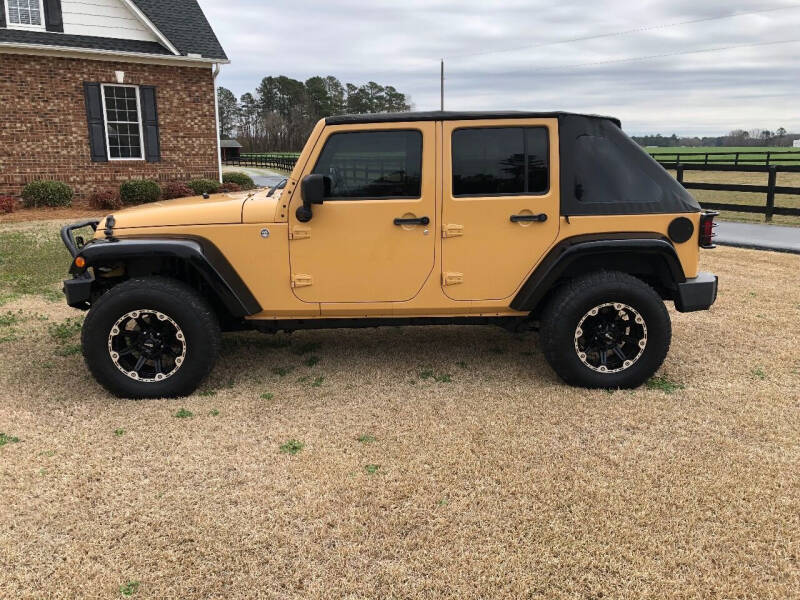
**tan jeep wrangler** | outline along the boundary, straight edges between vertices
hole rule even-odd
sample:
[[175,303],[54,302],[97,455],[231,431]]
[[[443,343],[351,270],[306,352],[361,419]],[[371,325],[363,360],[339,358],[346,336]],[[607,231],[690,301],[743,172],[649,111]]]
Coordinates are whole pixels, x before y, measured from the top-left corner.
[[[330,117],[317,124],[284,188],[155,203],[118,212],[100,220],[65,227],[61,235],[74,258],[64,292],[70,306],[89,310],[82,337],[85,362],[100,384],[122,397],[182,396],[191,393],[212,369],[219,351],[221,332],[249,328],[270,332],[315,328],[445,324],[497,324],[512,330],[539,329],[543,353],[557,374],[570,385],[610,388],[638,386],[654,374],[665,358],[671,341],[671,323],[663,301],[673,301],[678,311],[707,310],[716,299],[717,277],[698,272],[699,248],[712,246],[714,213],[703,213],[691,195],[623,132],[613,118],[561,113],[485,113],[435,112]],[[72,232],[90,225],[97,231],[86,244]]]

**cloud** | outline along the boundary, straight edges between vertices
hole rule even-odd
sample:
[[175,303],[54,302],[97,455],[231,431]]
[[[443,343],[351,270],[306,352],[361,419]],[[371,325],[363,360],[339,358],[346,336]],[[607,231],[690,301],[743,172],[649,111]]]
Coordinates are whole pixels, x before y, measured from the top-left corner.
[[[563,109],[616,115],[630,133],[721,134],[735,128],[800,129],[800,114],[796,100],[800,92],[794,57],[800,49],[800,42],[770,45],[755,45],[800,38],[800,4],[786,0],[705,0],[574,1],[558,4],[534,0],[403,0],[298,0],[278,3],[255,0],[199,0],[233,63],[224,68],[220,83],[238,95],[255,88],[263,76],[282,74],[302,80],[320,73],[358,84],[371,80],[393,85],[410,96],[418,111],[439,108],[439,57],[446,59],[446,109]],[[711,17],[775,9],[781,10],[689,23]],[[679,53],[742,45],[748,47],[691,54]],[[628,59],[658,55],[674,55],[640,60]],[[605,35],[637,29],[623,35]]]

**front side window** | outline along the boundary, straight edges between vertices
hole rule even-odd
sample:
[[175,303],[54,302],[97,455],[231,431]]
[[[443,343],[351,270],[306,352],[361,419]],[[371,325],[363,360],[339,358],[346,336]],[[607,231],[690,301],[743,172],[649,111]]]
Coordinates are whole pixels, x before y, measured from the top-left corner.
[[395,130],[391,131],[371,131],[336,133],[328,138],[312,173],[327,175],[331,181],[330,197],[343,199],[386,198],[419,198],[421,194],[422,136],[418,130]]
[[543,127],[507,127],[503,128],[487,128],[457,129],[452,136],[452,156],[453,196],[483,196],[541,194],[549,190],[549,153],[547,128]]
[[133,86],[103,85],[103,102],[109,160],[135,160],[143,158],[141,125],[141,118],[138,88]]
[[43,28],[44,24],[43,19],[42,0],[7,0],[7,21],[10,26],[15,26],[25,28]]

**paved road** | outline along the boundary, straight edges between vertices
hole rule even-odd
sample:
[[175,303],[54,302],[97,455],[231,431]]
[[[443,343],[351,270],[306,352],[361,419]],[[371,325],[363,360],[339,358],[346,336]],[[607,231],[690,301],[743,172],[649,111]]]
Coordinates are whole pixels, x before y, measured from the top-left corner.
[[281,181],[287,176],[267,169],[255,168],[233,167],[227,167],[222,170],[225,171],[230,171],[243,172],[249,175],[253,180],[257,186],[266,187],[272,187]]
[[795,253],[800,254],[800,227],[794,227],[760,224],[754,224],[718,221],[716,244]]

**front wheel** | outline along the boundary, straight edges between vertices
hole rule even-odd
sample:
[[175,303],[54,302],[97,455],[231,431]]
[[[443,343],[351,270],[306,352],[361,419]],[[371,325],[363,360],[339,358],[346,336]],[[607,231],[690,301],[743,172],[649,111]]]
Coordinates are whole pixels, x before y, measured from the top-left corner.
[[590,388],[635,388],[648,380],[661,366],[669,349],[671,338],[671,324],[664,302],[651,287],[639,279],[625,273],[604,271],[580,277],[570,282],[557,291],[542,313],[540,330],[544,354],[553,369],[568,384]]
[[209,304],[192,289],[178,281],[157,277],[130,279],[113,288],[97,300],[85,320],[82,333],[83,352],[87,366],[99,383],[116,396],[130,398],[151,398],[184,396],[192,393],[211,370],[218,356],[220,344],[220,329],[215,315]]

